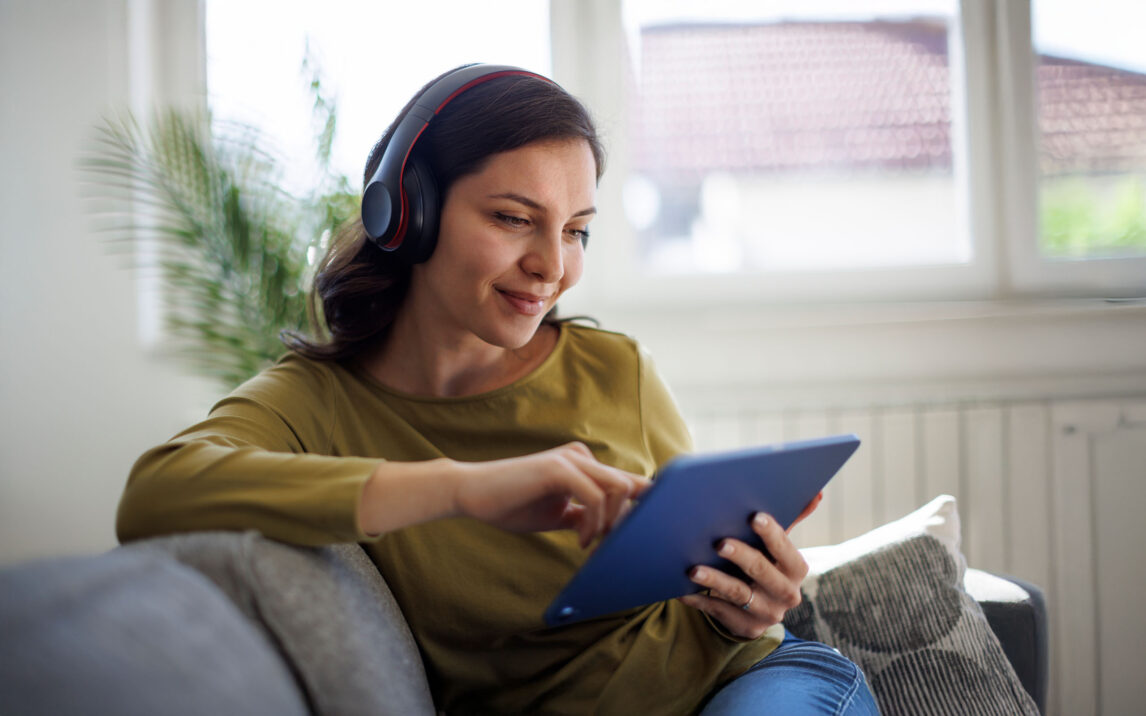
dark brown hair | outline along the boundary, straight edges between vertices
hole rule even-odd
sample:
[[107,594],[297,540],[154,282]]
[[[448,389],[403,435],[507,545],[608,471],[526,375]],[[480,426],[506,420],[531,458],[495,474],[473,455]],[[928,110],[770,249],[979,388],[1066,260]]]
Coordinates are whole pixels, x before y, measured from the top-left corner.
[[[506,76],[484,82],[456,97],[432,120],[412,152],[430,163],[442,202],[457,179],[481,171],[491,156],[543,140],[585,139],[594,156],[599,181],[604,169],[604,150],[586,107],[556,84],[530,76]],[[339,229],[318,267],[310,299],[310,322],[317,339],[286,332],[282,338],[288,348],[311,359],[340,360],[354,357],[383,339],[399,310],[408,289],[411,267],[375,245],[367,236],[358,216]],[[420,95],[438,79],[433,80],[414,96],[372,149],[364,170],[364,184],[371,178],[396,127]],[[545,320],[555,321],[552,311]]]

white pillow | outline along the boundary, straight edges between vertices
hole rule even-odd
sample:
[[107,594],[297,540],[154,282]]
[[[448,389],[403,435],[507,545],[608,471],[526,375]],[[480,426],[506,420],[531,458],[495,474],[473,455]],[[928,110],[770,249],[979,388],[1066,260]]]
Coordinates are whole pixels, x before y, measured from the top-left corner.
[[962,589],[966,561],[960,550],[959,521],[955,498],[944,494],[907,516],[840,544],[801,550],[812,569],[802,587],[803,602],[785,617],[785,626],[797,637],[829,643],[864,669],[883,715],[908,714],[1039,714],[1036,705],[1021,684],[977,602]]

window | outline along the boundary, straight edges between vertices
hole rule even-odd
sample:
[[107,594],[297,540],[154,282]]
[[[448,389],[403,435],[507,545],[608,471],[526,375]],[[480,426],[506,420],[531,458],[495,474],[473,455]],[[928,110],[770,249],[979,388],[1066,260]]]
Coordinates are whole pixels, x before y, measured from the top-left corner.
[[1058,0],[1035,0],[1033,12],[1038,123],[1040,128],[1039,161],[1039,190],[1040,250],[1045,257],[1056,259],[1083,259],[1146,255],[1146,48],[1137,29],[1146,23],[1146,8],[1139,3],[1108,0],[1083,4]]
[[[583,289],[586,312],[598,301],[625,306],[851,300],[995,299],[1017,296],[1134,296],[1146,293],[1146,129],[1146,60],[1134,32],[1144,11],[1130,0],[1087,3],[1053,0],[715,0],[703,3],[668,0],[503,0],[494,5],[448,0],[412,4],[246,0],[207,3],[208,88],[216,114],[256,120],[295,162],[287,187],[305,190],[312,147],[309,102],[300,69],[307,46],[340,110],[333,164],[356,184],[369,149],[405,101],[430,76],[467,61],[505,62],[548,73],[588,103],[602,127],[610,152]],[[252,44],[250,26],[266,27]]]
[[206,12],[207,81],[210,106],[217,117],[251,122],[268,134],[288,161],[287,187],[304,193],[313,175],[308,171],[314,148],[309,95],[303,63],[308,54],[321,73],[325,92],[338,103],[338,128],[332,154],[334,169],[346,175],[357,188],[368,152],[410,97],[428,80],[453,67],[473,61],[511,64],[550,74],[548,4],[531,0],[501,0],[494,14],[486,4],[455,0],[437,0],[421,3],[369,3],[341,0],[315,3],[304,0],[210,0]]
[[[554,3],[554,22],[597,33],[591,56],[575,43],[554,45],[556,77],[587,100],[611,125],[613,168],[621,177],[606,177],[596,247],[600,278],[594,293],[605,303],[648,306],[850,300],[1000,299],[1021,296],[1141,296],[1146,289],[1146,233],[1143,229],[1146,107],[1141,89],[1146,78],[1134,2],[1109,0],[1100,6],[1052,0],[885,0],[675,3],[644,0],[594,2],[592,11]],[[617,47],[615,74],[586,70],[609,46]],[[1084,94],[1098,99],[1063,101]]]
[[952,77],[948,44],[958,17],[955,0],[882,3],[803,2],[798,4],[724,3],[699,20],[697,10],[650,0],[624,0],[623,9],[634,80],[628,96],[630,171],[624,191],[626,216],[638,236],[640,259],[652,272],[720,272],[824,269],[966,263],[972,258],[968,230],[958,206],[965,167],[955,161],[952,137]]

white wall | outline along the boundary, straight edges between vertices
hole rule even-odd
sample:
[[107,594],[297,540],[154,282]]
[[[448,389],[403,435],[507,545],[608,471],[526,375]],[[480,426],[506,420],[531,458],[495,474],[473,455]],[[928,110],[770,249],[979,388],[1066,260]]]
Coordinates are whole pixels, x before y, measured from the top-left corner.
[[[112,257],[85,212],[76,164],[78,153],[91,141],[91,130],[104,111],[129,103],[129,10],[146,18],[150,3],[124,0],[3,0],[0,8],[0,260],[0,564],[39,556],[98,552],[115,545],[113,523],[116,504],[131,463],[144,449],[169,437],[209,401],[206,391],[151,355],[137,340],[135,284],[123,257]],[[190,57],[188,68],[156,62],[153,81],[172,89],[180,77],[198,74],[195,56],[170,35],[164,43]],[[169,2],[151,19],[179,25],[196,37],[197,2]]]

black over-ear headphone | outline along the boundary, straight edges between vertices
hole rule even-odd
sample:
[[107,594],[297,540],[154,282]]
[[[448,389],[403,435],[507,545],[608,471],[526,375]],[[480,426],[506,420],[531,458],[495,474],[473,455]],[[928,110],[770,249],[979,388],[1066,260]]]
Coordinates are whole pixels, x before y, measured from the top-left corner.
[[377,169],[365,187],[361,208],[361,217],[366,233],[375,244],[410,264],[422,262],[429,258],[436,244],[441,205],[436,181],[427,162],[420,158],[411,158],[413,147],[433,118],[453,99],[472,87],[498,77],[516,75],[535,77],[550,82],[548,78],[520,68],[509,66],[477,64],[463,67],[444,75],[422,93],[392,133]]

